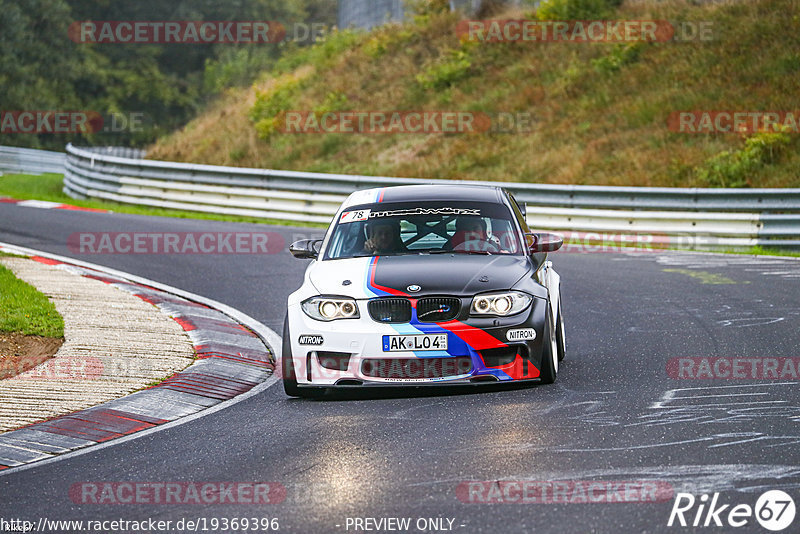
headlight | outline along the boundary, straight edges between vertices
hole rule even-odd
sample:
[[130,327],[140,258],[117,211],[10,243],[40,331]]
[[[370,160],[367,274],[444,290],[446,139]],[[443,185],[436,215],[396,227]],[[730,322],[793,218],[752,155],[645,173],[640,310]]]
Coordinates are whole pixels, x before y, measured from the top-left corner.
[[517,314],[528,308],[532,300],[530,296],[524,293],[516,291],[493,293],[479,295],[473,298],[471,309],[471,315],[476,316],[507,316]]
[[322,321],[331,321],[339,319],[354,319],[360,317],[357,305],[355,300],[350,298],[328,297],[320,297],[311,297],[304,301],[301,306],[306,315],[314,319]]

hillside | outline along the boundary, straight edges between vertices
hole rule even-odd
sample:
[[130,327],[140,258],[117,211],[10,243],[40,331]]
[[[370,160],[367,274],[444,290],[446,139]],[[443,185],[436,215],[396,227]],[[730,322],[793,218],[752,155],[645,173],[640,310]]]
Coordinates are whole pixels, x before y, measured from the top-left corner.
[[[448,13],[427,13],[406,24],[385,26],[370,33],[338,32],[314,47],[292,51],[249,88],[229,91],[180,131],[163,138],[150,149],[149,158],[237,166],[397,176],[578,184],[715,187],[800,187],[800,144],[797,133],[676,133],[668,128],[669,113],[689,110],[800,111],[800,11],[795,0],[768,0],[713,2],[700,7],[681,1],[629,0],[621,6],[587,18],[710,22],[711,39],[682,42],[596,43],[557,42],[479,42],[457,35],[458,16]],[[396,110],[436,110],[526,114],[533,119],[529,133],[413,133],[391,134],[345,133],[282,133],[282,111],[388,111]],[[512,12],[496,14],[493,18],[563,19],[565,0],[549,0],[538,13]]]

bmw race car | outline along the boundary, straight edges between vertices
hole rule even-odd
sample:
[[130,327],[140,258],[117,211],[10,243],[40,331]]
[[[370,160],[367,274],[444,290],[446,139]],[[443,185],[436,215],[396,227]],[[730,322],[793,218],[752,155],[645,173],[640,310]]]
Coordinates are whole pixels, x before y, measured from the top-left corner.
[[285,392],[291,396],[307,396],[326,388],[360,388],[371,386],[459,385],[517,381],[554,382],[565,351],[564,323],[561,308],[560,279],[545,254],[563,246],[560,235],[530,232],[523,210],[511,194],[499,187],[463,185],[413,185],[357,191],[348,197],[338,211],[323,240],[304,240],[293,243],[289,251],[297,258],[313,259],[306,271],[302,286],[289,296],[283,335],[282,375]]

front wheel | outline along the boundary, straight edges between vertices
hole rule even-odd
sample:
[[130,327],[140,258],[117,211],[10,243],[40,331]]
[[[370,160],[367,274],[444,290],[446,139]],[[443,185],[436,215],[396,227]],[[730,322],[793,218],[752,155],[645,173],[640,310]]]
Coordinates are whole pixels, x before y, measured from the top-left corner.
[[282,346],[281,366],[283,387],[286,394],[293,397],[298,397],[302,396],[297,384],[293,363],[291,347],[291,340],[289,332],[288,314],[284,322]]
[[558,349],[558,360],[559,362],[564,360],[566,353],[566,346],[564,328],[564,323],[562,311],[562,302],[560,292],[559,293],[559,306],[558,317],[556,321],[556,341]]
[[323,395],[325,390],[310,389],[298,387],[293,361],[292,355],[290,334],[288,324],[288,313],[284,323],[281,364],[282,379],[284,390],[287,395],[292,397],[313,398],[317,398]]
[[555,382],[557,376],[559,364],[559,359],[558,355],[559,351],[558,345],[556,339],[556,330],[554,327],[552,317],[552,310],[548,304],[548,308],[544,328],[544,334],[542,346],[542,353],[540,379],[543,384],[551,384]]

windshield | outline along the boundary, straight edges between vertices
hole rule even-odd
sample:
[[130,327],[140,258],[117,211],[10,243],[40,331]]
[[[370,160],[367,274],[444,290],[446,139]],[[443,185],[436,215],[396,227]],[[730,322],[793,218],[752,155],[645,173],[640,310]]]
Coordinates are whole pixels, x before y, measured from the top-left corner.
[[446,253],[519,255],[523,252],[508,207],[498,203],[414,202],[410,203],[385,203],[357,206],[343,212],[339,217],[324,255],[325,260],[377,255],[428,254]]

